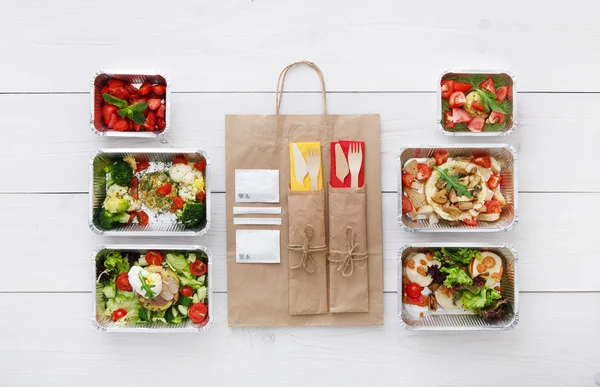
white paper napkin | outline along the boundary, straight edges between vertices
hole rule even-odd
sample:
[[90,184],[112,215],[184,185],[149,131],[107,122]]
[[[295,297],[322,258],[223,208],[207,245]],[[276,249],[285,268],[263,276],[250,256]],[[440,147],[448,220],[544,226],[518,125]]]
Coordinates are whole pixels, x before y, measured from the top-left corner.
[[279,170],[245,169],[235,169],[235,198],[237,202],[274,203],[279,203]]
[[236,263],[280,263],[280,230],[236,230]]

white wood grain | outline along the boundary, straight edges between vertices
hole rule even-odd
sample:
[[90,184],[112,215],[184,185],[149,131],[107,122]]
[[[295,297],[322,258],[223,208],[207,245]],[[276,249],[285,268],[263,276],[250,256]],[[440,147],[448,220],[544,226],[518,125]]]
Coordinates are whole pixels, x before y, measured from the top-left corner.
[[[11,318],[0,318],[0,385],[15,387],[186,385],[193,383],[204,385],[289,386],[353,386],[357,385],[398,386],[478,386],[482,387],[531,386],[563,387],[568,386],[592,386],[595,374],[600,371],[600,330],[600,294],[521,294],[521,318],[516,328],[508,332],[472,332],[449,334],[405,331],[397,323],[395,294],[385,294],[385,326],[352,328],[226,328],[226,294],[215,295],[213,305],[215,324],[208,332],[195,334],[109,334],[95,330],[91,325],[91,294],[0,294],[0,310],[10,311]],[[163,353],[158,364],[154,363],[151,356],[156,351]]]
[[[214,257],[214,291],[226,292],[225,194],[212,194],[213,224],[207,235],[199,238],[161,238],[103,238],[95,235],[86,227],[87,195],[10,195],[0,195],[0,207],[5,218],[10,221],[0,222],[0,234],[3,238],[3,245],[0,251],[0,291],[91,291],[90,254],[98,245],[108,243],[199,243],[208,246]],[[594,204],[600,200],[600,194],[520,194],[520,222],[511,233],[460,235],[449,235],[405,232],[397,226],[396,205],[397,197],[396,193],[383,194],[384,290],[397,291],[397,251],[405,243],[454,241],[513,244],[520,253],[520,289],[526,291],[600,291],[600,284],[595,269],[599,261],[595,250],[590,244],[590,235],[598,233],[597,220],[600,216],[600,208]],[[36,269],[27,274],[27,280],[13,274],[22,270],[24,261]],[[579,210],[589,208],[584,217]]]
[[[99,147],[199,147],[208,152],[212,162],[212,191],[225,191],[224,166],[224,114],[273,114],[275,94],[174,94],[172,130],[162,141],[147,139],[126,140],[101,138],[92,134],[87,123],[89,108],[87,95],[0,95],[0,105],[4,109],[4,130],[0,130],[0,144],[6,144],[0,153],[0,174],[6,179],[0,185],[0,192],[87,192],[89,184],[88,163],[90,157]],[[397,191],[396,158],[400,147],[407,144],[482,143],[510,143],[520,148],[519,165],[519,190],[524,191],[555,191],[600,192],[600,179],[592,178],[589,169],[574,167],[572,162],[564,161],[568,157],[576,157],[579,165],[593,165],[597,162],[596,149],[600,141],[597,113],[590,106],[600,105],[600,95],[564,94],[523,94],[520,99],[521,125],[512,136],[492,139],[457,139],[444,136],[436,129],[436,94],[353,93],[349,94],[330,94],[328,100],[331,113],[380,113],[382,121],[381,135],[382,185],[384,191]],[[284,113],[319,113],[321,108],[318,94],[286,94],[282,108]],[[41,165],[60,173],[33,174],[25,172]],[[36,106],[37,114],[31,118],[30,106]]]
[[[581,0],[570,1],[567,8],[563,2],[548,1],[541,8],[537,2],[505,0],[500,8],[475,7],[468,1],[399,2],[395,0],[304,2],[289,0],[264,0],[178,1],[176,6],[168,6],[161,0],[145,0],[89,2],[26,0],[2,3],[0,34],[6,38],[0,43],[4,60],[0,62],[0,74],[4,74],[0,91],[87,91],[87,84],[93,72],[101,68],[156,68],[170,74],[175,91],[274,91],[277,74],[288,64],[297,60],[312,60],[322,67],[330,90],[434,90],[439,74],[447,68],[506,68],[516,73],[523,91],[599,91],[600,73],[596,70],[600,59],[600,31],[597,24],[598,3]],[[291,79],[288,85],[290,89],[315,90],[314,75]]]

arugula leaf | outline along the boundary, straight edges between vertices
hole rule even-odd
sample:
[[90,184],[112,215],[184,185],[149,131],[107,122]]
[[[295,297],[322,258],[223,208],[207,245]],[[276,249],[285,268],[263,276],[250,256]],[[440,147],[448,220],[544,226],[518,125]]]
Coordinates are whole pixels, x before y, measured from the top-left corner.
[[446,186],[446,190],[449,191],[454,188],[458,196],[465,196],[471,199],[472,195],[468,190],[468,186],[458,183],[459,176],[451,176],[448,172],[447,168],[442,170],[437,165],[432,168],[440,173],[440,179],[444,180],[447,182]]
[[127,101],[117,98],[107,93],[103,93],[105,94],[102,94],[103,99],[109,104],[116,106],[122,109],[127,107]]
[[141,282],[142,289],[143,289],[145,293],[145,297],[148,299],[152,299],[154,294],[151,289],[157,286],[153,284],[151,285],[146,282],[146,278],[143,276],[141,271],[137,273]]
[[496,95],[486,90],[475,89],[478,93],[480,97],[484,104],[485,111],[490,113],[490,109],[494,111],[502,113],[507,115],[507,111],[504,108],[502,104],[496,100]]

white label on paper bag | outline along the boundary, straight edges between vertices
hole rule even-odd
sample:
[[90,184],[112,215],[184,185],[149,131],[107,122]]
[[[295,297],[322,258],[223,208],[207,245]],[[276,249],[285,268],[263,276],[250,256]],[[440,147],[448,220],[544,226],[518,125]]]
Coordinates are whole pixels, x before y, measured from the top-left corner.
[[233,207],[233,214],[236,215],[259,214],[281,215],[281,207]]
[[235,169],[235,198],[236,202],[274,203],[279,203],[279,170],[244,169]]
[[236,230],[236,263],[280,263],[280,230]]
[[234,218],[234,225],[281,225],[281,218],[243,218],[238,217]]

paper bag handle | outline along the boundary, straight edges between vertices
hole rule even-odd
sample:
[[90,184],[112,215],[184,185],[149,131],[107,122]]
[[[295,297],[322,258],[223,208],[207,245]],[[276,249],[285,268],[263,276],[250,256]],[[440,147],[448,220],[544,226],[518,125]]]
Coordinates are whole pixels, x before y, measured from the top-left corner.
[[300,61],[291,64],[284,68],[280,74],[278,80],[276,95],[276,114],[279,114],[283,95],[283,91],[285,79],[288,71],[295,66],[299,64],[305,64],[309,66],[314,69],[317,73],[320,79],[321,87],[321,93],[323,101],[323,114],[327,114],[326,91],[325,83],[323,74],[317,65],[312,62],[306,61]]

